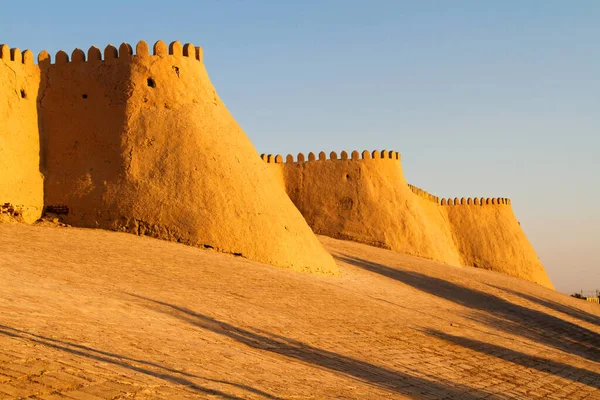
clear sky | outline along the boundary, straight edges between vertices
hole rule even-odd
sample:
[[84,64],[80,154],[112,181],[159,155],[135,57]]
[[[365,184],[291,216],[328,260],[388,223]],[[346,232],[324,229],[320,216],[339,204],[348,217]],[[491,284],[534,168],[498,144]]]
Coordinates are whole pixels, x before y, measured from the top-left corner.
[[308,0],[112,1],[2,1],[0,42],[23,49],[56,51],[127,42],[135,44],[139,39],[190,42],[204,47],[205,63],[218,93],[261,153],[291,153],[330,150],[394,149],[402,153],[404,170],[408,181],[441,197],[510,197],[517,216],[559,292],[600,289],[600,1],[515,0],[493,1]]

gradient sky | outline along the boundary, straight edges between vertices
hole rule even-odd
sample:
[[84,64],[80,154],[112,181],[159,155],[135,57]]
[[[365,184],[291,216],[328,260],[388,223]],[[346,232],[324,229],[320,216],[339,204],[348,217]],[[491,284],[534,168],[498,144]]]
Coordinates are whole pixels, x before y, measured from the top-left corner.
[[404,171],[408,181],[441,197],[511,197],[516,214],[559,292],[600,289],[600,1],[400,1],[307,0],[299,1],[222,0],[200,1],[107,1],[2,2],[0,42],[23,49],[71,52],[73,48],[136,42],[140,39],[191,42],[204,48],[205,63],[218,93],[261,153],[293,153],[326,150],[394,149],[402,153]]

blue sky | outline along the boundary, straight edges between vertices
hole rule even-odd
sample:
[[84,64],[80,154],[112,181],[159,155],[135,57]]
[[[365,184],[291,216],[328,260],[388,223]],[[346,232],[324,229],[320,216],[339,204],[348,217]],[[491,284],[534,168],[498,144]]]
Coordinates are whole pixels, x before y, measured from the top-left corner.
[[406,178],[412,183],[442,197],[510,197],[517,216],[558,289],[565,292],[600,288],[600,209],[597,203],[600,191],[600,1],[399,1],[308,0],[302,1],[219,0],[203,1],[107,1],[99,2],[66,1],[3,2],[0,42],[24,49],[55,51],[127,43],[181,40],[203,46],[208,71],[219,94],[261,154],[384,148],[401,151]]

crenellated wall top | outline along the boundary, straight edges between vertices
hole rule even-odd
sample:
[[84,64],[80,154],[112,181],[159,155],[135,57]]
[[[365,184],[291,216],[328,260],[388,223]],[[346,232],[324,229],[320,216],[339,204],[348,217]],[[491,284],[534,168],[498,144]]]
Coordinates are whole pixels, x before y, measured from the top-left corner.
[[[118,48],[110,44],[105,47],[104,52],[95,46],[91,46],[86,53],[82,50],[77,48],[73,50],[70,56],[64,50],[59,50],[56,54],[53,62],[50,54],[44,50],[39,53],[37,57],[38,65],[42,67],[50,65],[57,65],[71,63],[86,63],[101,62],[109,60],[130,60],[134,57],[188,57],[203,63],[203,52],[201,47],[197,47],[190,43],[183,45],[178,41],[171,42],[168,46],[164,41],[157,41],[154,45],[151,52],[147,43],[142,40],[137,43],[135,49],[127,43],[122,43]],[[30,50],[21,51],[17,48],[11,48],[5,44],[0,44],[0,59],[7,61],[29,65],[34,65],[35,56]]]
[[400,153],[395,151],[381,150],[375,150],[371,152],[364,150],[361,154],[356,149],[350,153],[342,150],[339,156],[335,151],[330,152],[328,156],[324,151],[319,152],[317,156],[314,152],[309,152],[307,157],[302,153],[298,153],[295,159],[293,154],[288,154],[284,159],[282,155],[265,154],[261,154],[261,158],[266,162],[279,164],[300,163],[316,161],[349,161],[347,160],[354,161],[372,159],[381,159],[400,160]]
[[511,200],[507,198],[470,198],[466,198],[455,198],[441,199],[440,204],[442,206],[461,206],[465,205],[468,206],[472,205],[476,206],[483,205],[511,205]]

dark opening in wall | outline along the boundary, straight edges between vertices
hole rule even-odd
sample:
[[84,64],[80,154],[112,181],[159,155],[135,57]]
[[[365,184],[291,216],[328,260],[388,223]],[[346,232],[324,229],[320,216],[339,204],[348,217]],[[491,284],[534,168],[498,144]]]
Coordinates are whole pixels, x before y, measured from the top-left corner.
[[23,88],[20,92],[21,97],[25,99],[27,96],[27,95],[24,89]]
[[154,88],[156,87],[156,83],[155,82],[152,78],[148,78],[147,83],[149,87]]
[[88,97],[88,95],[87,94],[83,94],[82,97],[83,99],[87,99]]

